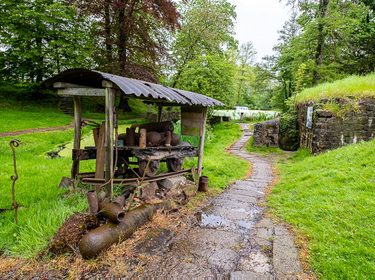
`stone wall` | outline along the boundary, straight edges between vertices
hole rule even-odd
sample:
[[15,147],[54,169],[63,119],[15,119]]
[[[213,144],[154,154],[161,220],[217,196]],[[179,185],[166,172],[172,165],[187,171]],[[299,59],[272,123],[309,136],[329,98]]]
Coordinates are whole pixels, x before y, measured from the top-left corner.
[[[308,149],[313,153],[319,153],[324,151],[338,148],[350,144],[355,144],[362,141],[368,141],[373,139],[375,134],[375,99],[365,99],[357,101],[349,99],[337,98],[333,100],[323,99],[318,103],[310,102],[297,104],[298,118],[298,125],[300,142],[300,146]],[[313,108],[312,119],[312,124],[311,128],[306,127],[308,106]],[[323,110],[323,108],[335,107],[337,112],[333,114],[332,110]],[[328,101],[330,106],[326,106]]]
[[279,122],[279,119],[275,119],[273,120],[267,121],[260,123],[255,124],[254,128],[253,145],[253,146],[278,147]]

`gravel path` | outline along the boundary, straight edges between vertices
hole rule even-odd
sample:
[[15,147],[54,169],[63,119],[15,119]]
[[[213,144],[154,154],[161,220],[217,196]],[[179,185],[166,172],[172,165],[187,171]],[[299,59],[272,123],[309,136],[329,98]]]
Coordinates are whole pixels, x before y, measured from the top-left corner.
[[283,226],[273,224],[271,220],[263,216],[266,210],[265,203],[265,191],[268,185],[273,182],[273,174],[270,164],[264,159],[248,154],[242,150],[252,134],[248,128],[248,124],[241,124],[244,131],[243,136],[228,150],[233,154],[243,158],[251,162],[253,166],[253,171],[250,177],[245,180],[238,181],[203,208],[195,212],[195,223],[188,231],[169,242],[169,250],[158,257],[156,261],[147,268],[144,275],[152,277],[161,276],[180,278],[203,278],[258,279],[280,279],[301,278],[302,269],[298,261],[298,255],[293,243],[293,239]]

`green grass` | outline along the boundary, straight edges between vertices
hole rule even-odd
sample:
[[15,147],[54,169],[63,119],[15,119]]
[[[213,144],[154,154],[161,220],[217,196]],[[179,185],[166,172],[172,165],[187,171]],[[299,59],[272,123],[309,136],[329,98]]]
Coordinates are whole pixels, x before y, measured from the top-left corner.
[[281,149],[274,147],[257,147],[253,146],[253,136],[252,135],[248,142],[245,149],[246,149],[246,152],[250,153],[254,152],[255,153],[259,153],[265,155],[272,153],[272,154],[283,155],[284,153]]
[[297,228],[300,233],[308,239],[309,261],[319,279],[375,279],[375,198],[375,142],[373,141],[331,151],[314,157],[306,151],[298,151],[290,164],[279,164],[280,172],[280,183],[273,188],[272,193],[269,197],[269,205],[274,213],[290,224]]
[[0,110],[0,117],[1,121],[0,128],[0,133],[34,128],[53,127],[63,126],[68,125],[72,122],[72,117],[54,109],[50,108],[44,108],[34,109],[28,108],[21,111],[19,110],[12,110],[4,109]]
[[[63,198],[63,194],[67,193],[67,190],[58,189],[58,184],[63,176],[70,176],[71,158],[56,158],[52,159],[45,156],[46,151],[57,150],[59,146],[71,140],[73,136],[73,130],[41,133],[18,136],[22,144],[16,148],[17,168],[19,177],[15,185],[15,197],[20,206],[18,213],[18,225],[14,224],[14,211],[7,211],[0,214],[0,250],[15,256],[30,257],[35,256],[44,249],[67,216],[76,211],[81,211],[88,207],[86,200],[82,195],[73,194],[68,198]],[[12,203],[11,187],[12,183],[10,176],[14,174],[12,151],[8,144],[12,137],[2,137],[0,141],[0,160],[1,164],[0,177],[0,208],[9,208]]]
[[351,76],[344,79],[340,80],[330,83],[326,83],[318,85],[312,88],[306,89],[297,95],[296,99],[296,103],[308,101],[314,101],[319,102],[322,98],[347,97],[365,98],[368,97],[375,98],[375,72],[366,76]]
[[[245,176],[249,169],[249,163],[246,161],[233,155],[225,153],[225,149],[242,135],[239,125],[230,123],[220,123],[213,127],[210,138],[207,139],[204,150],[203,165],[204,169],[202,175],[209,176],[209,187],[223,189],[230,183]],[[190,168],[197,165],[197,159],[193,160],[185,160],[184,168]]]

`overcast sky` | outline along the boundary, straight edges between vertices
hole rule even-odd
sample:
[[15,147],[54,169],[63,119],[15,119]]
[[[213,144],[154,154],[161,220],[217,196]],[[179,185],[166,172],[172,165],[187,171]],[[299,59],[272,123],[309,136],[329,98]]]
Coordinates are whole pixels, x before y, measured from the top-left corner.
[[236,6],[237,19],[235,29],[236,34],[235,37],[241,45],[249,41],[253,42],[253,44],[257,52],[256,62],[260,62],[262,57],[264,56],[273,54],[272,47],[277,44],[278,35],[277,31],[282,29],[285,21],[289,19],[288,10],[283,3],[279,3],[279,0],[228,0],[231,4]]

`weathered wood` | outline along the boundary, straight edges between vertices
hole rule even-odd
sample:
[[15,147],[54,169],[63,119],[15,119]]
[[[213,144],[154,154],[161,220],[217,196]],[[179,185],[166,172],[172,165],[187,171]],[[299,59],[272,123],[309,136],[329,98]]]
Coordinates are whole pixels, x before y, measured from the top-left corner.
[[74,88],[92,88],[92,87],[80,85],[69,83],[59,82],[55,82],[53,85],[53,87],[57,89]]
[[[74,138],[73,149],[80,149],[81,133],[81,124],[82,114],[81,97],[75,95],[74,100]],[[71,174],[71,178],[74,179],[76,178],[79,172],[79,160],[78,158],[73,161],[72,165]]]
[[161,118],[162,114],[163,106],[158,106],[157,121],[157,122],[161,122]]
[[[105,131],[105,123],[103,122],[99,129],[99,133],[97,145],[96,159],[95,178],[104,178],[105,155],[105,138],[106,140]],[[101,190],[97,189],[98,194]]]
[[113,176],[114,170],[113,163],[114,165],[113,158],[113,150],[114,138],[113,140],[114,132],[114,106],[115,90],[110,88],[106,88],[106,117],[105,123],[106,127],[106,140],[105,144],[106,148],[105,163],[105,178],[107,183],[106,188],[107,197],[111,200],[113,199]]
[[105,96],[105,89],[95,88],[86,88],[83,87],[79,88],[70,88],[58,89],[58,93],[59,95],[70,96]]
[[205,127],[205,122],[204,118],[206,113],[207,113],[207,108],[205,107],[199,107],[196,106],[192,107],[182,107],[181,110],[181,134],[184,135],[193,136],[197,136],[201,137],[204,133],[202,128]]
[[200,177],[202,174],[202,166],[203,158],[204,144],[206,128],[207,114],[207,107],[203,107],[203,117],[201,131],[200,141],[198,153],[198,176]]

